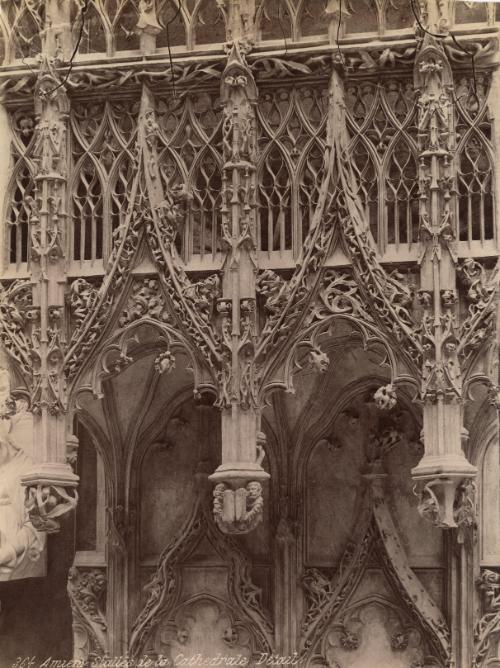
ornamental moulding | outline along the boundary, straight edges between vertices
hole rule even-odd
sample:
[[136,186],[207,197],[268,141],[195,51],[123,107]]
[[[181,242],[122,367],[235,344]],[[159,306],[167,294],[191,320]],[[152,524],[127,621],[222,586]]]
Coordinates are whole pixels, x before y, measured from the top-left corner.
[[[151,88],[168,86],[175,80],[175,86],[179,88],[179,94],[183,94],[183,88],[190,88],[194,85],[204,85],[219,82],[224,62],[219,55],[213,62],[200,63],[194,58],[188,58],[173,62],[173,68],[166,69],[163,62],[156,64],[150,61],[146,68],[143,63],[131,61],[128,67],[124,69],[122,62],[114,67],[101,67],[96,70],[75,66],[72,70],[65,84],[66,91],[72,95],[83,95],[98,91],[110,93],[121,92],[125,89],[134,90],[141,89],[144,84]],[[32,98],[35,92],[36,76],[24,72],[17,77],[0,77],[0,97],[9,105],[18,100]],[[55,61],[54,69],[61,68],[62,75],[66,73],[66,67]]]

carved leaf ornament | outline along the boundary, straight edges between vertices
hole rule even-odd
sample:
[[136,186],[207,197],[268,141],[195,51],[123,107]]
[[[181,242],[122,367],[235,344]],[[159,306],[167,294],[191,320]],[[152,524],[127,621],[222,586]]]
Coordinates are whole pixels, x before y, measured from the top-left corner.
[[[417,665],[447,666],[450,655],[450,635],[445,618],[412,571],[402,546],[381,486],[375,482],[372,486],[371,510],[366,510],[360,522],[359,539],[345,552],[337,574],[331,580],[316,569],[306,571],[303,581],[308,606],[301,625],[302,659],[315,665],[326,659],[328,665],[335,665],[341,658],[354,653],[361,647],[364,626],[378,626],[377,636],[381,634],[384,627],[391,637],[386,658],[406,652],[405,656]],[[370,563],[375,558],[395,592],[400,604],[398,608],[381,599],[363,600],[353,605],[350,601]]]

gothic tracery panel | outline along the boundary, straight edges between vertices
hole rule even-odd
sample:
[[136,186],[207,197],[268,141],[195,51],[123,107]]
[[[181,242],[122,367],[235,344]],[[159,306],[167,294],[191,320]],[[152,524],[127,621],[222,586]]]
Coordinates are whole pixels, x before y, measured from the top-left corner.
[[89,0],[82,25],[81,9],[77,3],[71,3],[72,36],[76,44],[79,39],[78,53],[83,54],[101,53],[105,55],[111,47],[111,36],[109,26],[103,15],[99,12],[98,7],[93,0]]
[[307,37],[315,35],[322,35],[327,33],[328,25],[328,21],[326,12],[327,4],[326,0],[303,0],[298,10],[298,14],[299,32],[301,37]]
[[472,132],[465,137],[458,151],[458,201],[459,237],[461,241],[476,240],[482,241],[493,238],[494,231],[493,222],[493,204],[492,167],[488,150],[479,134]]
[[352,607],[335,623],[330,626],[323,641],[323,654],[329,666],[362,668],[371,664],[396,668],[412,668],[416,666],[437,667],[441,665],[438,661],[429,657],[426,643],[421,631],[413,625],[404,612],[382,597],[375,597]]
[[262,41],[271,40],[284,40],[292,38],[292,14],[287,0],[279,0],[275,2],[271,0],[261,0],[257,15],[257,19],[260,33],[260,37]]
[[186,26],[186,12],[172,0],[164,0],[157,3],[157,8],[158,20],[160,24],[164,29],[158,34],[156,43],[157,48],[182,46],[187,45]]
[[411,139],[416,139],[415,116],[415,96],[412,81],[387,78],[377,87],[370,81],[348,84],[345,101],[348,109],[348,121],[352,134],[351,146],[354,170],[358,177],[357,187],[373,237],[382,253],[386,252],[387,246],[408,247],[418,241],[418,197],[416,148]]
[[322,180],[324,166],[323,149],[326,115],[326,92],[323,88],[315,89],[305,85],[275,89],[262,90],[258,113],[260,123],[259,138],[258,245],[260,249],[269,253],[291,251],[297,256],[309,229]]
[[73,208],[72,253],[75,260],[80,261],[102,259],[103,255],[103,187],[97,166],[90,158],[85,158],[77,168],[73,188]]
[[389,154],[387,168],[386,188],[385,193],[386,199],[387,243],[396,245],[403,244],[410,244],[418,241],[418,190],[417,179],[418,169],[416,160],[409,145],[404,140],[400,140],[393,147]]
[[190,224],[192,252],[202,258],[207,255],[213,255],[220,250],[221,229],[220,200],[222,185],[221,173],[217,158],[210,150],[206,150],[200,157],[194,166],[191,178],[193,198],[190,210],[191,215]]
[[135,140],[138,104],[134,102],[128,105],[119,100],[111,100],[107,103],[95,102],[88,104],[81,102],[74,105],[71,116],[73,145],[74,175],[71,187],[72,209],[72,232],[70,246],[70,258],[80,262],[100,260],[107,257],[111,249],[113,239],[112,234],[125,219],[134,165],[133,146]]
[[11,114],[11,144],[10,148],[12,159],[14,164],[8,188],[9,196],[5,210],[7,246],[9,253],[8,259],[10,264],[18,268],[28,261],[29,243],[29,224],[35,197],[35,184],[33,176],[33,166],[31,162],[34,129],[35,123],[32,111],[20,109]]

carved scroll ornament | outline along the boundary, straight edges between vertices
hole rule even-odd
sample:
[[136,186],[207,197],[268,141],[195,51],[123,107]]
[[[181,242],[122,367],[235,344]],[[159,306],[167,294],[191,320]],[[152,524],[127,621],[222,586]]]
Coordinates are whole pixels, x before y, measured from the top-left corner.
[[73,660],[84,662],[100,659],[107,654],[107,625],[105,613],[105,601],[107,581],[104,569],[91,568],[87,569],[73,566],[70,570],[68,576],[67,590],[71,605],[73,618]]
[[466,299],[469,305],[467,316],[461,324],[459,337],[458,352],[466,365],[475,351],[481,347],[491,336],[494,330],[496,309],[495,304],[500,277],[500,271],[497,265],[488,278],[485,268],[477,261],[471,258],[467,258],[458,266],[458,277],[467,290]]
[[482,615],[474,629],[474,641],[473,668],[481,668],[491,665],[500,660],[500,656],[497,650],[498,646],[498,640],[500,636],[500,575],[495,571],[487,569],[482,569],[480,577],[477,582],[477,586],[482,596]]
[[32,307],[32,291],[29,282],[17,280],[7,286],[0,286],[0,340],[5,350],[19,366],[28,383],[31,379],[31,357],[32,343],[26,332],[27,325],[37,313]]

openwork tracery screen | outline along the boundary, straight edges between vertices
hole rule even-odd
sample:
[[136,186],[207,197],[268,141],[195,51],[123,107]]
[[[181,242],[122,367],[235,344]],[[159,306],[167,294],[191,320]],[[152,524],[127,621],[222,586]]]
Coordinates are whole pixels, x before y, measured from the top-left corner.
[[[328,98],[328,77],[312,82],[305,79],[260,83],[257,110],[258,156],[256,204],[258,248],[272,262],[291,262],[297,258],[310,225],[322,177]],[[367,224],[382,254],[391,251],[407,251],[419,243],[418,218],[419,194],[417,154],[417,105],[411,77],[388,77],[377,81],[368,77],[349,80],[345,86],[352,162],[358,178],[358,191],[365,210]],[[71,113],[71,151],[67,209],[69,220],[66,242],[69,260],[82,264],[99,262],[109,256],[115,232],[124,219],[133,170],[139,101],[137,91],[122,99],[73,99]],[[185,260],[216,260],[221,249],[222,107],[216,86],[180,94],[162,93],[156,97],[157,117],[161,132],[159,152],[160,172],[165,190],[185,183],[189,195],[186,224],[178,247]],[[456,81],[455,104],[457,143],[455,159],[458,235],[460,242],[486,242],[494,238],[493,167],[490,118],[487,106],[488,76],[480,75],[474,92],[469,75],[458,75]],[[32,153],[33,111],[17,109],[11,113],[13,169],[6,214],[9,262],[19,267],[27,263],[30,205],[34,192]]]

